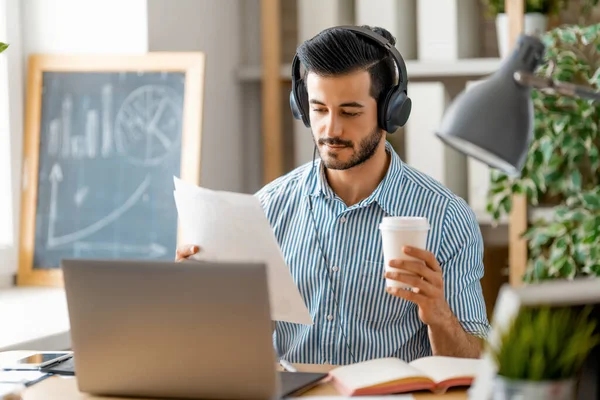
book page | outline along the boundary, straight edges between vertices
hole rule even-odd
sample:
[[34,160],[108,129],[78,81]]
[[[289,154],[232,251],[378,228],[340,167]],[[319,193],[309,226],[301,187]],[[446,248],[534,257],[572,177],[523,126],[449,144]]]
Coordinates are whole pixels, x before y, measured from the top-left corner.
[[346,387],[352,390],[379,385],[403,379],[418,378],[424,378],[428,379],[426,374],[412,367],[402,360],[395,358],[384,358],[380,359],[375,359],[346,366],[338,367],[330,371],[330,375],[341,382]]
[[452,357],[432,356],[415,360],[410,363],[411,366],[427,374],[433,381],[437,383],[456,378],[463,377],[470,377],[474,378],[482,365],[482,359],[475,359]]

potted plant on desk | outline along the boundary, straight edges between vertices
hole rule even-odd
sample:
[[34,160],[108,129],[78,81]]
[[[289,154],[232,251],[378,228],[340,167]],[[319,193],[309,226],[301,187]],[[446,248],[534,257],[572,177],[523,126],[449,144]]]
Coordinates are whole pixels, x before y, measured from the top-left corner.
[[538,308],[523,308],[506,330],[500,333],[498,346],[488,345],[498,370],[493,391],[493,400],[514,400],[518,399],[537,400],[573,400],[576,393],[577,376],[590,352],[600,341],[600,336],[596,332],[596,320],[590,317],[591,308],[571,307],[552,308],[547,306]]

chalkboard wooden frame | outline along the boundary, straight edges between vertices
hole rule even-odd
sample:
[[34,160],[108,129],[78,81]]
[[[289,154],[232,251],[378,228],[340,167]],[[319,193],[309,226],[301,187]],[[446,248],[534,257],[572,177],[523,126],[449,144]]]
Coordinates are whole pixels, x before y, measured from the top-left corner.
[[202,135],[205,68],[205,54],[201,52],[156,52],[139,55],[49,55],[37,54],[29,56],[24,144],[23,152],[20,229],[19,266],[17,278],[17,286],[63,286],[63,278],[61,268],[45,269],[35,269],[34,263],[36,216],[40,139],[40,128],[42,112],[43,73],[48,72],[180,72],[185,73],[185,83],[182,122],[180,179],[199,185]]

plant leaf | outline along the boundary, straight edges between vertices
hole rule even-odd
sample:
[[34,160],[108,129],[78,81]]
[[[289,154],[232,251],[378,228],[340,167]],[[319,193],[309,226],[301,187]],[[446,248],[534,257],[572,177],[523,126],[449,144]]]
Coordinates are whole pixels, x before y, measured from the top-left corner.
[[573,191],[577,191],[581,190],[582,184],[582,177],[580,171],[576,169],[571,174],[571,186],[573,190]]
[[598,210],[600,207],[600,196],[590,193],[586,193],[582,195],[582,199],[585,206],[590,209],[594,210]]
[[1,53],[6,50],[9,46],[8,44],[0,42],[0,53]]

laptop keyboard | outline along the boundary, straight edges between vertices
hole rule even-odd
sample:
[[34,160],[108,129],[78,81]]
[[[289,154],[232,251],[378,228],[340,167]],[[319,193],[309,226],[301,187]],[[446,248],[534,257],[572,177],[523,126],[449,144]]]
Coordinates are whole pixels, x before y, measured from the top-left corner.
[[[289,396],[293,394],[298,394],[314,386],[322,379],[327,376],[326,374],[318,373],[297,373],[283,372],[279,371],[278,374],[281,380],[280,396],[283,397]],[[60,363],[47,368],[42,369],[42,371],[59,375],[75,375],[75,357],[72,357]]]

